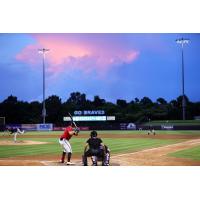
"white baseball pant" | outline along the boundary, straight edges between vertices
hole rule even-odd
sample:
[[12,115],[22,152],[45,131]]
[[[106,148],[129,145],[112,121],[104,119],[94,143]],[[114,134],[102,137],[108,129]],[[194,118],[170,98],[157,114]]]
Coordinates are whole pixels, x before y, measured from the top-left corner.
[[62,139],[59,139],[59,142],[63,149],[63,152],[70,153],[72,153],[72,149],[70,144],[68,140],[64,139],[60,140]]

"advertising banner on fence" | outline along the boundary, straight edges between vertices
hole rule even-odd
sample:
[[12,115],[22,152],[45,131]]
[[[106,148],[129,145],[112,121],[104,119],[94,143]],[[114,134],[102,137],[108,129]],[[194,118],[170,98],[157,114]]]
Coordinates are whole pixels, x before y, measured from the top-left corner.
[[37,125],[35,124],[22,124],[21,127],[23,130],[30,131],[36,131],[37,129]]
[[164,130],[173,130],[174,128],[174,126],[172,125],[161,125],[161,129]]
[[120,123],[120,129],[123,130],[136,130],[136,125],[133,123]]
[[40,131],[49,131],[53,130],[53,124],[37,124],[37,130]]
[[6,128],[21,128],[21,124],[8,124],[7,123]]

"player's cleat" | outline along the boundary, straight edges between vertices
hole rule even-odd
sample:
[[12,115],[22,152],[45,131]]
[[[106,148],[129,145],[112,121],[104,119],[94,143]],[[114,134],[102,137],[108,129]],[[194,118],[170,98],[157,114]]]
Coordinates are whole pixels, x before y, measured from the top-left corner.
[[93,163],[92,166],[97,166],[97,163]]
[[64,163],[64,160],[60,160],[59,163]]
[[66,162],[67,165],[74,165],[75,163],[70,162]]

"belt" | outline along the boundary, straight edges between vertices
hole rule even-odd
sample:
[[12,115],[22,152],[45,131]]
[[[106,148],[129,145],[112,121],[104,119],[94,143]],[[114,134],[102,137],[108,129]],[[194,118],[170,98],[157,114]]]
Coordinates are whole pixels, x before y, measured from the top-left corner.
[[60,138],[61,141],[65,139],[66,140],[68,141],[68,139],[64,138]]

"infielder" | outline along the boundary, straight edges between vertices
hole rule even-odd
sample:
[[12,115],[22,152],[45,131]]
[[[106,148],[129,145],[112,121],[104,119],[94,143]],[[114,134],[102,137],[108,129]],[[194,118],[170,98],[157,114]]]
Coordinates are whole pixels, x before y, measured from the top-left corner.
[[78,128],[74,128],[72,127],[72,123],[70,123],[70,125],[66,127],[65,131],[64,132],[61,136],[59,140],[60,145],[62,146],[63,150],[61,158],[61,161],[59,162],[64,163],[65,161],[65,157],[67,153],[67,163],[65,164],[70,165],[74,165],[72,164],[74,163],[70,162],[72,153],[72,149],[70,144],[69,141],[73,135],[78,136],[79,130]]

